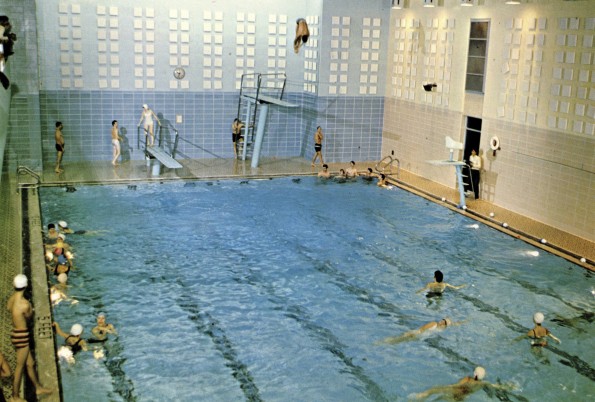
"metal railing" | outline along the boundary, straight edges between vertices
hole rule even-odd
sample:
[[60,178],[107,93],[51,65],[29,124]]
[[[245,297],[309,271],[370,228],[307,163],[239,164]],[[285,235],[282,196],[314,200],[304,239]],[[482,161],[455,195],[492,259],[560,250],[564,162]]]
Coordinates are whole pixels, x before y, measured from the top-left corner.
[[[17,193],[20,189],[27,188],[38,188],[41,182],[41,178],[40,175],[28,167],[23,165],[17,166]],[[22,175],[27,175],[35,179],[35,183],[22,183],[18,177]]]
[[397,158],[393,158],[390,154],[376,164],[375,169],[378,172],[387,175],[392,175],[396,173],[393,171],[393,166],[396,162],[396,172],[397,179],[400,178],[400,162]]

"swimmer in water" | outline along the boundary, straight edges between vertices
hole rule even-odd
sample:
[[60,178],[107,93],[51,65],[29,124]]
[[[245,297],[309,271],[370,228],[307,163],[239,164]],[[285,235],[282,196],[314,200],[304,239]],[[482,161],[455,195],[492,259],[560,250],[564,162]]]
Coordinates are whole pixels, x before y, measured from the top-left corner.
[[48,230],[46,234],[45,235],[44,244],[47,246],[55,244],[58,239],[59,232],[55,229],[55,224],[51,223],[49,224],[48,225]]
[[62,220],[58,222],[59,233],[70,234],[74,233],[73,232],[68,226],[67,222]]
[[368,167],[366,172],[362,175],[362,178],[367,181],[371,181],[373,180],[375,176],[372,168]]
[[542,326],[544,316],[542,312],[535,313],[533,319],[536,326],[528,332],[527,335],[531,340],[531,345],[538,347],[547,346],[547,337],[549,337],[560,343],[562,342],[556,337],[546,328]]
[[70,333],[66,333],[62,330],[57,322],[53,322],[53,326],[55,329],[57,334],[65,338],[64,346],[68,348],[72,351],[72,355],[76,355],[80,351],[87,351],[88,349],[86,341],[80,337],[82,336],[83,329],[82,325],[78,324],[74,324],[71,328]]
[[107,339],[107,334],[112,334],[117,335],[117,332],[113,325],[109,323],[106,323],[106,317],[104,313],[99,313],[96,318],[98,324],[92,329],[92,333],[94,336],[96,341],[103,341]]
[[436,270],[434,274],[434,282],[428,283],[425,287],[421,289],[416,292],[418,294],[427,291],[427,296],[429,297],[442,294],[446,288],[451,288],[457,290],[462,288],[467,285],[462,285],[456,286],[443,282],[443,274],[440,270]]
[[441,394],[441,397],[457,401],[462,401],[468,396],[482,388],[487,387],[495,389],[512,390],[514,386],[507,384],[493,384],[483,380],[486,374],[485,368],[479,366],[474,369],[473,376],[466,376],[454,384],[443,386],[438,386],[431,388],[428,390],[414,395],[412,399],[421,400],[425,400],[430,396],[436,394]]
[[327,164],[323,164],[322,169],[318,174],[318,177],[321,178],[330,178],[331,176],[329,171],[328,170],[328,166]]
[[377,343],[397,344],[403,342],[413,340],[418,337],[424,333],[443,330],[449,327],[462,324],[464,322],[458,322],[454,323],[448,318],[444,318],[443,320],[430,322],[426,324],[415,330],[409,331],[399,336],[386,338],[382,341]]
[[381,174],[377,183],[378,188],[379,187],[383,187],[384,188],[388,187],[387,183],[386,182],[386,176],[383,174]]
[[353,161],[350,162],[350,166],[346,171],[346,177],[350,178],[354,178],[358,176],[358,172],[355,166],[355,162]]

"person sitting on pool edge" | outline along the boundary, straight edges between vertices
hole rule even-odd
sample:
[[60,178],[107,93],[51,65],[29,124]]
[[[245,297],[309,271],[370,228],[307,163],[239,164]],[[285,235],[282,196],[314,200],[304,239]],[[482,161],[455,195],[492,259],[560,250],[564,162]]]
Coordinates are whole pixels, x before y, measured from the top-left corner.
[[99,313],[96,318],[97,324],[91,331],[95,338],[89,340],[90,342],[105,341],[108,334],[112,334],[117,335],[117,332],[113,325],[109,323],[106,323],[106,317],[104,313]]
[[443,330],[449,327],[462,324],[464,322],[459,322],[453,323],[449,318],[445,318],[439,321],[433,321],[425,324],[419,328],[415,330],[409,331],[399,336],[385,338],[384,340],[378,343],[396,344],[414,339],[425,332],[429,332],[437,330]]
[[441,394],[442,397],[458,401],[464,400],[469,395],[484,387],[488,387],[496,389],[511,390],[515,388],[513,385],[507,384],[493,384],[482,380],[485,378],[486,372],[484,368],[479,366],[474,369],[473,376],[467,376],[461,379],[455,384],[433,387],[421,393],[414,394],[412,399],[423,400],[434,394]]
[[528,332],[527,335],[531,340],[531,345],[536,347],[547,346],[547,338],[548,336],[553,339],[559,343],[561,343],[560,339],[556,337],[546,328],[542,326],[544,316],[542,312],[535,313],[533,319],[536,326]]
[[322,169],[318,174],[318,177],[321,178],[330,178],[331,176],[330,172],[328,170],[328,166],[327,164],[323,164]]
[[457,290],[462,288],[467,285],[462,285],[456,286],[443,282],[443,274],[440,270],[436,270],[434,274],[434,282],[428,283],[425,287],[421,289],[416,292],[418,294],[422,292],[428,290],[427,297],[437,296],[442,294],[446,288],[451,288]]

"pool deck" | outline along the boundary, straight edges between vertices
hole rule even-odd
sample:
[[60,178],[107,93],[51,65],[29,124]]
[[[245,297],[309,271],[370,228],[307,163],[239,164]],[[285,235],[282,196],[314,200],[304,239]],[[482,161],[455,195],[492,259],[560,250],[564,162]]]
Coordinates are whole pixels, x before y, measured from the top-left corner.
[[[256,178],[295,175],[311,176],[317,174],[320,167],[312,167],[308,160],[297,157],[284,159],[270,158],[261,158],[259,168],[252,168],[249,161],[228,159],[182,160],[183,169],[170,169],[161,167],[156,161],[129,161],[114,167],[108,161],[72,163],[66,161],[63,173],[56,174],[50,165],[41,174],[41,186],[73,186],[88,184],[129,184],[137,182],[160,182],[180,180],[212,180],[234,178]],[[475,219],[496,229],[560,256],[591,271],[595,271],[595,243],[497,206],[487,201],[467,198],[467,210],[456,208],[459,201],[458,191],[401,169],[399,176],[393,175],[389,178],[391,183],[452,210]],[[35,185],[35,179],[28,175],[3,177],[3,183],[10,182],[0,187],[0,206],[4,212],[0,215],[0,223],[6,230],[0,231],[0,270],[4,306],[12,290],[12,278],[21,271],[23,258],[22,241],[22,229],[23,216],[19,194],[15,190],[18,183]],[[51,315],[47,293],[47,275],[45,270],[32,269],[33,302],[37,313],[35,335],[40,380],[46,386],[58,388],[52,334],[46,322]],[[36,197],[31,197],[28,206],[29,236],[32,250],[42,250],[41,239],[41,218]],[[14,349],[10,343],[11,317],[6,308],[0,309],[2,339],[0,348],[13,370],[15,366]],[[44,265],[42,252],[37,255],[31,255],[32,267]],[[10,397],[12,389],[11,381],[2,381],[4,396]],[[348,163],[329,163],[329,171],[336,172],[341,168],[347,168]],[[40,400],[51,402],[61,400],[57,390],[53,395],[47,396]],[[359,170],[375,166],[376,162],[358,162]],[[65,216],[54,219],[69,219]],[[548,240],[544,245],[540,239]],[[506,222],[508,227],[502,225]]]

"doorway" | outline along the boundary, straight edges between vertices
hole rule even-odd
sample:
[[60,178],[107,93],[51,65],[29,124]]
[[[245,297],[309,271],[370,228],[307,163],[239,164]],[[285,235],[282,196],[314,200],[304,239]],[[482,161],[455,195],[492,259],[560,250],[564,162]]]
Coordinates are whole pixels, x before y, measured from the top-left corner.
[[[477,154],[481,157],[479,148],[481,136],[482,120],[481,118],[467,116],[466,119],[465,145],[462,159],[468,163],[472,150],[476,150]],[[463,175],[464,175],[463,179],[465,191],[472,191],[471,184],[471,173],[469,168],[464,168]]]

